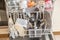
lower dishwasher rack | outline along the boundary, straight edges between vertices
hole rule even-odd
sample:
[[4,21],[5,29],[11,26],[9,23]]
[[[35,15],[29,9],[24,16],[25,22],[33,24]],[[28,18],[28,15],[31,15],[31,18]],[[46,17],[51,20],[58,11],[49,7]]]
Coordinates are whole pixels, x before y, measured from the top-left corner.
[[18,37],[14,39],[12,39],[10,36],[10,40],[51,40],[55,40],[53,35],[51,34],[47,34],[49,35],[42,35],[42,37],[38,38],[40,37],[33,38],[29,38],[28,36],[21,38],[23,37]]

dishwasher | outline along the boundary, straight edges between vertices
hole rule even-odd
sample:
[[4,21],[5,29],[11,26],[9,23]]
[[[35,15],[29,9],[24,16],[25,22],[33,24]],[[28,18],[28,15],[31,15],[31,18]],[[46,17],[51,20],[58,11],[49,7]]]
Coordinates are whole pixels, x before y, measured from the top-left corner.
[[53,7],[54,3],[54,0],[5,0],[6,7],[6,11],[8,20],[8,24],[9,28],[8,27],[9,31],[9,34],[10,40],[55,40],[53,35],[52,31],[51,27],[52,29],[52,17],[53,9],[54,5]]

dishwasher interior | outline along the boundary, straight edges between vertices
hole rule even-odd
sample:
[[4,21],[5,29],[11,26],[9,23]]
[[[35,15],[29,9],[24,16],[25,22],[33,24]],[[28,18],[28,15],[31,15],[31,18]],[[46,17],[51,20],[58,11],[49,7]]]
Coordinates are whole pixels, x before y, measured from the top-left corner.
[[53,9],[53,2],[55,1],[51,0],[5,0],[6,7],[6,11],[8,20],[9,32],[10,36],[10,40],[54,40],[53,37],[52,30],[51,32],[52,28],[51,30],[52,25],[51,27],[52,23],[52,20],[51,20]]

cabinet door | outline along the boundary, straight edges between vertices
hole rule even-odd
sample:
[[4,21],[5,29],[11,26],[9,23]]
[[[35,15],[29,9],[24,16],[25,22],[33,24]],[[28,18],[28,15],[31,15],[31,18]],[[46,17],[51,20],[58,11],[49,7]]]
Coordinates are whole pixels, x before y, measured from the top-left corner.
[[5,4],[4,0],[0,0],[0,9],[5,10]]

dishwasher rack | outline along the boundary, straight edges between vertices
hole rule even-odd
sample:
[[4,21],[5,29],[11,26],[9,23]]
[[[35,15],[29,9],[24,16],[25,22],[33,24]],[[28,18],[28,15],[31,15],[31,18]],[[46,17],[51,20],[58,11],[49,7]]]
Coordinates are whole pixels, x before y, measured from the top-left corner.
[[[52,30],[51,32],[51,21],[52,11],[54,10],[46,10],[45,5],[45,1],[43,0],[32,0],[36,3],[35,6],[29,8],[28,6],[27,8],[27,4],[28,0],[25,0],[25,5],[26,6],[21,8],[20,6],[22,6],[20,2],[20,0],[16,1],[18,0],[5,0],[6,6],[6,14],[7,12],[8,23],[9,29],[12,28],[16,29],[14,27],[14,26],[18,19],[19,20],[20,20],[20,21],[17,22],[20,22],[21,20],[20,19],[25,20],[27,21],[27,25],[26,26],[28,27],[24,27],[22,28],[26,29],[27,34],[26,32],[25,36],[28,36],[30,38],[36,38],[39,37],[37,38],[44,36],[42,35],[47,35],[51,34]],[[10,17],[12,20],[12,22],[10,24],[9,19]],[[9,30],[10,34],[11,34],[11,30]],[[15,31],[19,32],[16,30],[15,30]],[[23,21],[22,23],[24,23]],[[53,0],[51,0],[51,1],[52,1]],[[40,3],[40,4],[39,5],[39,3]],[[52,4],[53,6],[53,3]],[[14,31],[13,30],[13,32],[14,32]],[[19,34],[18,33],[18,35],[19,35]],[[10,35],[10,36],[11,36],[12,35]],[[23,0],[23,1],[24,1],[24,0]]]

